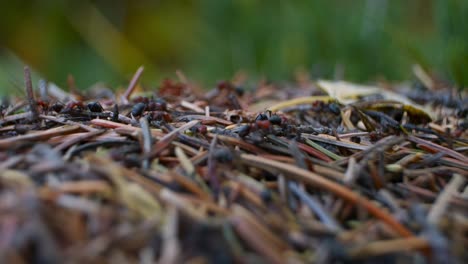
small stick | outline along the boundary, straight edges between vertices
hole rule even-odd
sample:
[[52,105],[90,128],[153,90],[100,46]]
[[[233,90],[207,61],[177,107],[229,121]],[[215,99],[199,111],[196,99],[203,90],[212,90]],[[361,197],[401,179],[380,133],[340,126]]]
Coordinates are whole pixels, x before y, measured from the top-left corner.
[[83,138],[81,137],[89,133],[95,133],[93,132],[78,132],[65,135],[62,135],[56,136],[47,140],[47,143],[52,145],[56,145],[61,144],[67,141],[74,140],[77,138],[82,138],[81,141],[93,142],[94,144],[98,144],[99,142],[102,144],[106,144],[103,142],[108,141],[117,141],[121,142],[126,140],[128,138],[121,136],[120,136],[116,133],[112,131],[109,131],[101,130],[105,132],[104,133],[100,135],[94,135],[93,137]]
[[[249,151],[253,153],[262,154],[266,154],[267,152],[260,148],[254,145],[240,139],[223,135],[220,135],[216,134],[217,137],[219,140],[233,145],[238,146],[243,149]],[[216,135],[214,134],[208,133],[208,137],[213,137]]]
[[268,108],[269,111],[275,112],[285,108],[291,107],[303,104],[310,104],[314,102],[319,101],[328,102],[332,100],[332,98],[328,96],[311,96],[309,97],[305,97],[297,98],[285,101],[277,104]]
[[22,161],[23,161],[25,157],[24,156],[16,155],[18,156],[9,157],[7,160],[0,162],[0,171],[2,171],[2,172],[16,165]]
[[[225,186],[229,186],[232,192],[228,197],[230,203],[234,203],[239,200],[239,196],[243,196],[243,200],[244,199],[252,204],[251,208],[258,207],[262,209],[263,210],[265,210],[265,206],[266,205],[262,204],[262,200],[258,195],[258,194],[251,190],[248,190],[249,194],[242,193],[243,189],[247,189],[248,188],[241,183],[230,180],[223,184]],[[248,196],[256,196],[254,198]]]
[[[167,171],[167,175],[176,182],[182,187],[186,189],[190,192],[194,194],[200,199],[207,201],[211,201],[211,196],[209,192],[210,190],[207,188],[201,188],[196,184],[199,182],[203,182],[198,180],[193,180],[181,175],[175,171],[173,170],[168,172]],[[206,185],[203,186],[206,187]]]
[[340,160],[344,158],[330,151],[316,143],[311,140],[307,139],[305,139],[305,142],[309,145],[321,152],[328,156],[329,157],[335,160]]
[[140,66],[135,73],[131,80],[127,89],[123,95],[122,96],[122,103],[124,104],[128,104],[128,100],[131,95],[133,92],[140,78],[143,71],[144,71],[144,67],[142,66]]
[[[115,132],[122,135],[128,135],[132,136],[137,137],[139,132],[141,132],[141,128],[130,126],[126,125],[126,126],[119,127],[114,129]],[[151,132],[152,137],[159,138],[160,138],[165,135],[160,129],[150,129],[150,134]]]
[[267,259],[269,263],[274,263],[276,264],[281,263],[285,263],[284,257],[278,252],[277,248],[273,248],[266,244],[264,239],[258,236],[257,230],[244,219],[240,217],[232,216],[230,219],[230,221],[239,236],[248,244],[254,249],[261,254]]
[[55,98],[59,101],[63,103],[69,101],[78,101],[78,99],[75,95],[68,93],[59,87],[55,84],[51,82],[49,82],[48,85],[48,95],[49,95]]
[[222,207],[219,205],[210,200],[203,200],[194,196],[184,195],[179,195],[188,202],[189,202],[195,205],[202,206],[204,207],[205,212],[212,212],[218,214],[222,216],[227,216],[231,213],[230,212],[227,208]]
[[180,70],[176,70],[176,74],[180,81],[181,82],[185,84],[188,84],[189,83],[188,79],[184,73]]
[[28,102],[30,107],[31,115],[32,113],[31,119],[35,121],[36,120],[38,119],[39,113],[37,108],[37,104],[35,100],[33,90],[31,76],[30,70],[28,66],[24,66],[24,77],[26,89],[26,93],[28,98]]
[[76,84],[75,79],[72,74],[68,74],[67,79],[67,81],[68,87],[72,94],[78,94]]
[[38,85],[40,93],[40,97],[42,101],[48,101],[48,85],[46,80],[42,79],[40,79]]
[[284,164],[279,162],[248,154],[241,154],[241,158],[246,164],[267,170],[275,170],[287,175],[296,180],[302,181],[306,184],[327,190],[356,205],[360,205],[377,218],[381,220],[403,237],[412,237],[413,235],[410,231],[395,219],[387,212],[379,208],[372,202],[364,197],[341,185],[327,179],[326,178],[314,173],[289,164]]
[[101,119],[92,119],[90,122],[91,124],[102,127],[107,128],[115,128],[126,127],[130,127],[129,125],[120,123],[107,120]]
[[348,162],[347,171],[346,169],[345,175],[343,181],[349,186],[354,182],[356,178],[358,173],[359,173],[356,169],[356,160],[354,157],[350,157]]
[[67,140],[63,142],[54,148],[55,150],[60,151],[72,146],[72,145],[76,144],[81,141],[87,139],[89,140],[90,139],[105,132],[105,130],[94,130],[83,134],[79,136],[71,138],[70,140]]
[[342,230],[339,224],[324,208],[317,199],[307,194],[305,190],[301,190],[297,184],[293,182],[289,182],[289,189],[297,196],[301,199],[303,203],[307,205],[317,216],[323,223],[324,225],[333,230]]
[[[345,164],[349,161],[349,158],[354,157],[357,161],[357,159],[361,159],[360,163],[364,164],[366,162],[370,159],[372,154],[374,153],[383,152],[392,147],[403,142],[405,140],[403,137],[399,136],[389,136],[384,138],[383,138],[377,142],[373,145],[368,146],[360,152],[358,152],[347,158],[342,159],[334,162],[335,165],[341,166]],[[338,142],[343,142],[341,141],[335,141]],[[334,143],[329,142],[332,144]]]
[[[198,150],[191,147],[180,142],[172,142],[172,146],[173,145],[180,148],[182,150],[192,155],[193,156],[195,156],[201,153]],[[176,153],[177,155],[177,152]]]
[[176,119],[176,121],[185,120],[201,120],[203,124],[203,121],[212,121],[226,126],[234,124],[232,122],[221,118],[209,116],[201,115],[184,115],[186,116],[182,116]]
[[115,122],[119,121],[119,110],[117,102],[116,105],[115,103],[113,109],[112,114],[112,118],[111,120]]
[[412,237],[410,238],[402,238],[385,241],[378,241],[372,242],[363,246],[355,248],[350,250],[349,255],[353,258],[362,258],[376,256],[393,253],[400,252],[406,252],[410,251],[423,250],[427,249],[428,242],[424,239],[417,237]]
[[205,214],[201,210],[197,209],[192,205],[187,202],[187,199],[183,199],[186,197],[183,197],[180,193],[174,192],[167,188],[163,188],[158,195],[160,199],[170,206],[174,206],[182,211],[194,219],[201,221],[201,220],[205,219]]
[[28,141],[43,141],[53,137],[58,136],[69,134],[77,131],[81,128],[78,126],[71,126],[65,125],[67,126],[63,126],[55,128],[34,133],[27,134],[3,139],[0,140],[0,149],[4,149],[11,148],[14,144],[27,142]]
[[182,149],[182,148],[176,145],[175,148],[175,154],[179,161],[181,166],[187,174],[187,175],[192,176],[195,172],[195,167],[187,156]]
[[162,229],[162,241],[161,256],[158,263],[165,264],[176,263],[180,262],[182,246],[178,238],[179,222],[179,212],[175,206],[171,206],[168,210],[165,223]]
[[103,180],[81,180],[76,182],[72,181],[63,182],[57,186],[51,187],[43,187],[42,190],[51,188],[55,191],[64,193],[83,194],[101,193],[106,194],[112,194],[112,189],[108,182]]
[[209,180],[211,187],[214,191],[214,195],[216,200],[217,200],[219,194],[220,182],[216,174],[216,162],[214,158],[214,152],[216,147],[217,141],[217,135],[215,135],[212,140],[209,148],[208,161],[208,174]]
[[415,136],[409,136],[408,139],[413,142],[417,144],[419,144],[423,146],[427,146],[432,148],[440,152],[445,152],[447,155],[466,163],[468,163],[468,158],[462,154],[450,149],[437,144],[417,137]]
[[306,145],[302,143],[298,143],[298,145],[299,149],[319,159],[323,161],[330,162],[334,160],[322,152],[318,148],[317,150]]
[[23,101],[21,101],[12,106],[8,107],[5,111],[3,115],[4,117],[8,117],[11,114],[22,108],[26,105],[27,105],[27,102]]
[[[150,127],[148,121],[146,117],[142,117],[141,119],[140,117],[140,122],[142,134],[142,139],[143,143],[142,150],[143,148],[143,153],[146,157],[151,151],[152,141],[152,136]],[[150,160],[148,159],[144,159],[142,163],[142,167],[145,169],[149,169],[150,164]]]
[[[138,122],[135,120],[127,117],[121,114],[119,114],[118,117],[118,121],[128,124],[130,124],[136,126],[138,125]],[[114,119],[114,118],[115,117],[111,118]]]
[[153,149],[149,155],[147,156],[151,157],[155,157],[159,155],[177,136],[180,132],[183,132],[188,129],[198,124],[200,122],[197,120],[193,120],[172,131],[164,136],[155,144],[154,145]]
[[90,132],[94,132],[100,130],[89,126],[88,126],[82,123],[69,120],[67,120],[53,116],[49,115],[39,115],[40,118],[52,121],[62,124],[67,125],[73,125],[78,126],[81,128]]
[[369,146],[367,146],[359,144],[349,141],[342,141],[344,140],[339,141],[333,138],[326,135],[321,135],[321,136],[303,133],[302,132],[301,137],[316,141],[317,141],[334,145],[351,149],[361,150],[365,150],[369,148]]
[[32,113],[30,112],[24,112],[26,113],[21,113],[7,116],[3,117],[0,121],[0,126],[6,123],[11,122],[12,122],[27,118],[31,118],[32,117]]
[[282,252],[285,251],[290,250],[290,247],[287,242],[280,238],[278,234],[271,231],[273,230],[268,229],[262,220],[258,218],[250,211],[244,207],[238,204],[232,205],[232,211],[231,211],[234,216],[238,216],[244,219],[255,228],[256,232],[262,237],[270,244]]
[[444,189],[439,195],[431,209],[429,213],[427,218],[429,223],[437,225],[440,219],[445,212],[448,207],[451,198],[453,194],[457,193],[458,189],[464,184],[465,180],[462,176],[458,174],[454,174],[450,182],[446,185]]
[[182,100],[180,104],[183,107],[191,110],[198,113],[203,113],[206,111],[200,107],[194,104],[184,100]]
[[339,134],[340,139],[348,138],[353,137],[366,136],[370,133],[368,132],[351,132],[349,133],[343,134]]

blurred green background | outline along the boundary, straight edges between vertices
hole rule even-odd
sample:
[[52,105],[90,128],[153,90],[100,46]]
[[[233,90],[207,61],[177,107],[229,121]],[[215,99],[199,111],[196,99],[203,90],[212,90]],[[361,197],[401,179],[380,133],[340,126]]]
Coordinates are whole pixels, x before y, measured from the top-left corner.
[[468,84],[468,0],[373,0],[349,1],[331,0],[315,1],[307,0],[285,1],[266,0],[136,1],[126,0],[100,1],[16,0],[3,3],[0,18],[0,93],[23,87],[22,68],[24,64],[30,65],[36,74],[65,87],[68,74],[73,74],[79,88],[85,88],[99,81],[103,81],[114,87],[125,85],[140,65],[145,65],[144,83],[154,87],[163,77],[173,77],[179,68],[190,78],[210,86],[217,80],[228,79],[241,69],[253,78],[265,77],[271,80],[291,79],[296,69],[303,69],[314,77],[333,78],[338,73],[345,79],[355,81],[371,81],[381,77],[391,80],[403,80],[412,78],[411,66],[416,63],[461,87]]

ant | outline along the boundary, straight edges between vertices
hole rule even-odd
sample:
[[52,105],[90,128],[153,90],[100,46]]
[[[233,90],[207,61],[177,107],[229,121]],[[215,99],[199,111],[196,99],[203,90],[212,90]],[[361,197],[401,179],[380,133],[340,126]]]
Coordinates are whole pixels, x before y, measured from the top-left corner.
[[[90,112],[97,113],[103,112],[104,110],[102,106],[99,102],[90,102],[85,106],[84,102],[78,101],[70,101],[65,105],[59,102],[56,102],[50,106],[50,110],[54,111],[57,113],[64,113],[64,114],[72,112],[74,110],[80,111],[84,111],[87,108]],[[49,109],[49,105],[43,102],[39,103],[38,101],[38,105],[40,105],[43,109],[47,110]]]
[[265,113],[261,113],[256,116],[254,123],[247,125],[243,125],[232,131],[237,133],[239,137],[245,137],[252,132],[270,132],[280,129],[284,130],[288,125],[288,121],[286,117],[276,114],[272,114],[269,110]]
[[208,131],[207,127],[205,125],[199,124],[197,125],[193,126],[195,127],[190,128],[190,131],[193,133],[197,133],[202,135],[206,135]]
[[278,115],[276,114],[272,114],[271,111],[267,111],[267,114],[263,113],[261,113],[256,117],[255,121],[255,125],[256,127],[261,129],[266,130],[270,129],[273,125],[281,126],[282,128],[286,123],[287,125],[287,119],[283,116]]
[[147,104],[143,102],[140,102],[136,104],[132,107],[131,114],[133,116],[138,116],[142,115],[146,108],[147,108]]
[[66,104],[64,109],[61,110],[61,113],[68,113],[74,110],[84,110],[85,108],[83,102],[79,101],[71,101]]
[[41,107],[41,108],[43,112],[47,112],[49,109],[49,103],[46,101],[41,100],[37,100],[36,103],[37,106]]
[[140,97],[135,105],[133,105],[131,113],[134,116],[138,116],[142,115],[144,111],[167,111],[167,105],[166,101],[160,98],[155,99],[155,100],[151,99],[151,100],[145,97]]
[[148,104],[148,111],[167,111],[167,105],[166,101],[160,98],[157,98],[157,99],[149,101]]
[[60,113],[64,107],[64,105],[63,104],[59,102],[55,102],[50,108],[51,110],[57,112],[55,113]]
[[234,157],[232,151],[227,148],[223,148],[216,149],[213,151],[213,155],[214,159],[220,163],[230,163],[233,159]]
[[87,104],[88,109],[92,112],[103,112],[104,109],[103,108],[99,102],[91,102]]
[[149,116],[152,121],[160,121],[171,122],[172,120],[172,119],[171,115],[164,111],[152,111]]

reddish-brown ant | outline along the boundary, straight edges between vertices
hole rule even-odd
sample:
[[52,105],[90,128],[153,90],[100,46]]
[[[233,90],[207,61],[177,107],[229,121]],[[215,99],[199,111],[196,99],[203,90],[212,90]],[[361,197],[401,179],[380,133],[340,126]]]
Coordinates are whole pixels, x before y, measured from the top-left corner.
[[157,99],[149,101],[149,102],[147,105],[147,110],[150,111],[167,111],[167,105],[166,101],[160,98],[157,98]]
[[146,97],[139,96],[135,98],[132,101],[135,103],[143,103],[148,104],[149,100],[149,99],[150,98]]
[[182,83],[173,81],[170,79],[165,79],[161,84],[158,93],[159,96],[167,97],[176,96],[181,96],[186,88],[186,85]]
[[151,121],[161,121],[170,122],[172,121],[172,117],[167,112],[163,111],[153,111],[149,113],[151,114],[150,115]]
[[155,110],[166,111],[167,111],[167,105],[166,101],[160,98],[158,98],[154,101],[155,105]]
[[63,112],[67,112],[73,110],[83,110],[85,107],[83,103],[84,102],[78,101],[71,101],[67,103],[65,107],[62,111]]
[[221,81],[219,82],[218,82],[217,86],[218,90],[221,90],[228,89],[232,88],[232,84],[231,86],[230,82],[226,81]]
[[255,123],[258,128],[266,130],[270,128],[271,126],[271,124],[269,120],[257,120]]
[[49,103],[47,101],[37,100],[36,102],[37,106],[41,107],[43,111],[46,111],[44,112],[48,111],[49,107]]
[[208,132],[208,130],[206,126],[204,125],[199,124],[195,126],[190,129],[193,133],[198,133],[204,135]]

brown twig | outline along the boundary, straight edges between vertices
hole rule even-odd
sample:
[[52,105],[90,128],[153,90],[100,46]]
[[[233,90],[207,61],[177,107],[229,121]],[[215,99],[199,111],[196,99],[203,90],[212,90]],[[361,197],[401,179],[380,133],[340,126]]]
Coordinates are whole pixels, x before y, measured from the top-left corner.
[[68,126],[64,126],[51,129],[34,133],[3,139],[0,140],[0,149],[4,149],[13,147],[16,144],[31,141],[39,141],[48,139],[57,136],[64,135],[78,131],[81,128],[78,126],[70,126],[66,125]]
[[441,217],[445,212],[447,208],[452,195],[458,192],[457,191],[467,180],[462,176],[455,173],[449,183],[445,186],[444,190],[440,193],[435,203],[430,210],[427,218],[429,223],[436,225],[439,223]]
[[373,215],[381,220],[394,229],[399,234],[404,237],[411,237],[412,233],[406,228],[394,219],[390,214],[374,205],[372,202],[345,187],[331,181],[314,173],[299,168],[288,164],[283,164],[278,162],[247,154],[242,154],[241,157],[244,162],[254,167],[259,167],[266,170],[274,170],[279,171],[295,179],[319,188],[325,189],[358,206],[362,206]]
[[408,238],[403,238],[384,241],[377,241],[358,247],[354,248],[349,251],[349,255],[353,258],[367,258],[387,254],[400,252],[417,251],[423,250],[427,249],[428,241],[424,239],[417,237],[412,237]]
[[155,157],[161,153],[171,142],[171,141],[175,139],[179,133],[189,129],[199,123],[199,121],[197,120],[193,120],[172,131],[164,136],[155,144],[153,149],[149,155],[151,157]]
[[31,75],[30,70],[28,66],[24,66],[24,78],[29,107],[30,107],[31,115],[32,113],[31,118],[34,122],[38,120],[39,113],[37,108],[37,104],[35,98],[32,85]]
[[124,104],[128,104],[128,100],[131,95],[133,92],[144,70],[144,66],[140,66],[135,73],[132,78],[130,82],[128,87],[125,92],[122,96],[122,103]]

